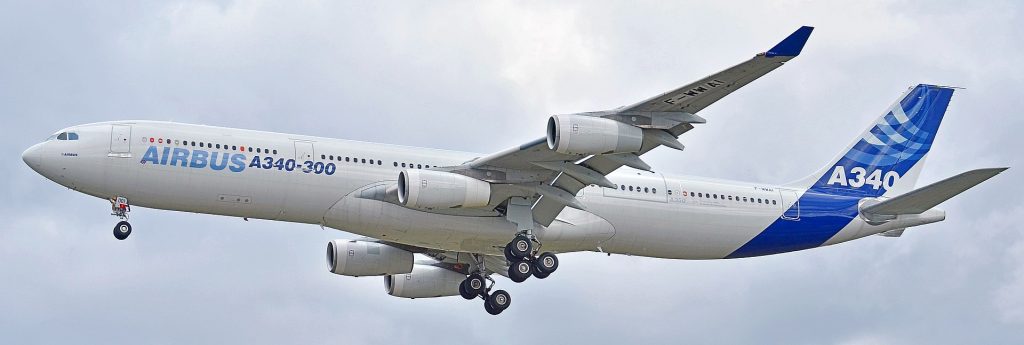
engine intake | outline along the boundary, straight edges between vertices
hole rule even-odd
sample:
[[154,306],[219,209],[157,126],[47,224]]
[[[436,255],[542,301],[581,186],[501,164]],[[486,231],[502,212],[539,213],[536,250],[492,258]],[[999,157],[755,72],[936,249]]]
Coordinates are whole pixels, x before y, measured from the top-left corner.
[[385,276],[385,290],[389,295],[406,298],[427,298],[459,295],[459,286],[466,277],[462,274],[439,267],[427,265],[416,264],[410,273]]
[[407,207],[432,209],[439,208],[478,207],[486,206],[489,202],[491,192],[490,183],[453,173],[439,171],[412,169],[408,169],[400,172],[398,180],[398,194],[399,202]]
[[352,276],[375,276],[408,273],[412,271],[413,261],[413,253],[399,248],[379,243],[361,241],[333,240],[327,245],[327,261],[330,272],[341,275]]
[[579,115],[554,115],[549,118],[547,126],[547,143],[549,148],[557,152],[565,154],[583,154],[587,155],[598,154],[636,152],[641,149],[643,141],[643,132],[641,128],[605,118]]

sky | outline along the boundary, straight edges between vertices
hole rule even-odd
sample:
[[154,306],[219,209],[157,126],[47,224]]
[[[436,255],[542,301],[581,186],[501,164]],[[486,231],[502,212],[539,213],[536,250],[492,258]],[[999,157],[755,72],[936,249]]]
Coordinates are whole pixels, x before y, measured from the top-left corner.
[[[901,1],[818,2],[596,1],[391,2],[107,1],[90,2],[0,1],[0,111],[5,129],[0,137],[0,213],[6,220],[0,227],[0,343],[364,343],[368,344],[541,341],[603,343],[774,343],[803,344],[1024,343],[1024,232],[1016,221],[1024,217],[1020,183],[1024,76],[1018,60],[1024,55],[1024,20],[1019,2]],[[735,260],[681,261],[591,253],[562,254],[557,274],[518,285],[499,277],[499,287],[512,293],[512,307],[496,318],[484,313],[481,303],[456,297],[409,300],[387,296],[380,277],[353,278],[328,274],[323,256],[326,241],[357,236],[315,226],[135,208],[132,214],[133,234],[127,241],[114,240],[108,202],[70,191],[34,173],[20,159],[21,152],[61,128],[82,123],[123,119],[166,120],[486,153],[541,137],[546,118],[553,114],[603,110],[629,104],[688,83],[764,51],[803,24],[817,27],[801,56],[699,113],[709,121],[680,138],[687,151],[657,149],[644,157],[659,172],[774,183],[796,180],[827,163],[907,88],[920,82],[959,86],[919,181],[922,185],[974,168],[1008,166],[1012,169],[942,205],[948,220],[908,230],[901,238],[872,237],[809,251]]]

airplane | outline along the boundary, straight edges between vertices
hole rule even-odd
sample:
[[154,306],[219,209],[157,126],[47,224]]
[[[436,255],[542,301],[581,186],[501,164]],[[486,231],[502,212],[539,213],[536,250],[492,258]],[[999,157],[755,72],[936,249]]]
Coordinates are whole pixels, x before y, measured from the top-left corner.
[[327,243],[326,258],[329,272],[347,276],[384,276],[386,293],[401,298],[426,298],[459,295],[468,300],[481,298],[486,311],[495,316],[511,306],[510,293],[496,288],[494,273],[519,283],[531,277],[545,279],[559,268],[557,254],[584,251],[672,259],[729,259],[769,255],[826,246],[874,235],[900,237],[908,228],[945,220],[945,212],[935,206],[1008,169],[993,168],[968,171],[920,188],[914,188],[955,88],[925,84],[910,87],[834,159],[806,178],[786,184],[731,181],[657,173],[640,156],[660,146],[682,150],[678,137],[708,121],[696,113],[799,55],[814,28],[801,27],[772,48],[730,68],[646,100],[612,110],[550,116],[543,137],[489,155],[230,128],[157,121],[112,121],[65,127],[23,153],[23,160],[32,170],[69,189],[111,201],[111,214],[120,219],[112,233],[121,241],[133,232],[127,217],[133,205],[137,207],[320,225],[363,237],[351,240],[337,239]]

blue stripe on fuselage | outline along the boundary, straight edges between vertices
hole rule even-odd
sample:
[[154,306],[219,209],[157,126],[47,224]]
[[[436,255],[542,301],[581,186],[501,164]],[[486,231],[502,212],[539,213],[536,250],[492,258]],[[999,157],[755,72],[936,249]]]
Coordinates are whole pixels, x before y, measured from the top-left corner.
[[821,191],[812,189],[802,196],[799,203],[800,211],[800,220],[788,220],[779,218],[754,238],[731,254],[726,258],[738,258],[773,254],[807,249],[817,247],[824,243],[852,221],[858,214],[857,206],[862,196],[840,195],[828,194]]

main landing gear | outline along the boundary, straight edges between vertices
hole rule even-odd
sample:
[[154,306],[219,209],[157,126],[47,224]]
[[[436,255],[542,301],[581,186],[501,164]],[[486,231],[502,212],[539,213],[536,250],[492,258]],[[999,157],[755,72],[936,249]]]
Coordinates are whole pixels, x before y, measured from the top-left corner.
[[534,245],[536,240],[525,234],[519,234],[512,241],[505,246],[504,253],[505,257],[509,262],[508,275],[510,279],[517,283],[525,281],[531,276],[543,279],[547,277],[558,268],[558,258],[554,253],[546,252],[534,256],[535,252]]
[[114,237],[119,240],[124,240],[131,234],[132,228],[129,222],[127,221],[128,217],[128,212],[130,212],[130,206],[127,199],[124,197],[118,196],[110,199],[112,211],[111,215],[115,216],[122,220],[115,225],[113,231]]
[[532,276],[542,279],[546,278],[558,268],[558,260],[556,256],[548,251],[538,255],[540,243],[533,234],[534,222],[532,211],[533,198],[511,197],[508,202],[505,212],[505,216],[508,221],[516,225],[517,235],[504,247],[504,255],[508,263],[508,277],[515,282],[522,282]]
[[[484,307],[487,312],[492,315],[498,315],[510,306],[511,300],[509,293],[503,290],[496,290],[491,292],[494,286],[494,281],[488,277],[486,278],[478,273],[472,273],[460,284],[459,289],[460,295],[467,300],[471,300],[479,297],[484,300]],[[487,285],[488,281],[490,281],[490,286]]]

